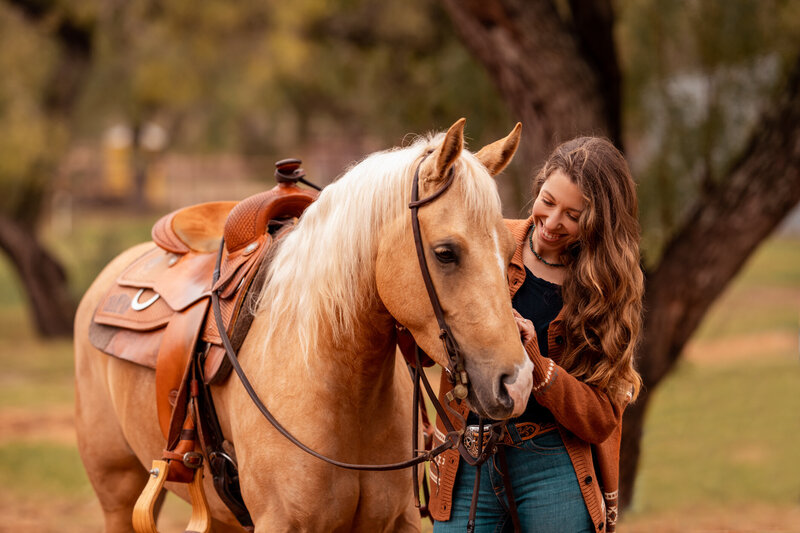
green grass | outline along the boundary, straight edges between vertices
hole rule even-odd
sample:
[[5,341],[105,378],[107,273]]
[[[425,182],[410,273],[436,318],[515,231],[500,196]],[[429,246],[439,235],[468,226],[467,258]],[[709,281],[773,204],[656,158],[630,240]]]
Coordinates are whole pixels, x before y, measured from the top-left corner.
[[785,354],[781,359],[757,362],[754,354],[753,361],[722,366],[701,366],[685,363],[660,385],[653,398],[645,428],[640,469],[634,508],[637,513],[657,512],[696,505],[700,503],[730,506],[765,502],[794,505],[800,495],[800,467],[797,444],[800,433],[800,367],[795,354]]
[[776,237],[765,242],[747,262],[740,274],[714,303],[695,334],[695,338],[705,340],[776,330],[797,331],[800,322],[800,238]]
[[51,496],[63,497],[65,496],[85,498],[91,491],[89,484],[78,455],[77,449],[73,446],[46,442],[12,441],[0,444],[0,484],[15,496],[34,495],[40,498]]
[[780,236],[766,240],[747,263],[742,272],[735,282],[735,286],[744,288],[751,287],[769,287],[796,288],[800,287],[800,238],[787,236]]

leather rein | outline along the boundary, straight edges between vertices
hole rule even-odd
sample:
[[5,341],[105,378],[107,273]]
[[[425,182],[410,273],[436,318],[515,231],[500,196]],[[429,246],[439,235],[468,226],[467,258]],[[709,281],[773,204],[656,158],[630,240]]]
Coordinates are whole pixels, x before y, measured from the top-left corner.
[[[253,402],[262,414],[279,433],[303,451],[334,466],[352,470],[367,471],[390,471],[412,467],[431,460],[448,449],[458,448],[462,456],[472,458],[464,447],[461,439],[463,431],[456,430],[446,415],[445,411],[432,389],[421,367],[418,346],[416,350],[416,368],[411,370],[414,381],[414,409],[419,405],[419,382],[421,381],[437,413],[445,425],[448,432],[443,443],[435,448],[422,452],[416,448],[418,414],[414,413],[412,444],[413,458],[405,461],[385,464],[356,464],[339,461],[326,456],[312,449],[299,440],[280,423],[269,410],[256,392],[242,368],[223,323],[218,291],[211,291],[211,304],[218,329],[227,357],[243,386]],[[447,181],[436,192],[425,198],[419,200],[419,173],[421,165],[430,154],[430,152],[422,158],[415,172],[409,206],[411,210],[412,226],[420,268],[425,284],[440,330],[440,336],[451,365],[447,370],[455,380],[456,397],[463,400],[468,392],[468,383],[462,355],[452,332],[447,324],[427,265],[419,226],[418,208],[436,199],[448,189],[454,180],[454,172],[451,167]],[[225,243],[223,238],[216,261],[212,285],[218,281]],[[413,469],[415,481],[418,470]],[[489,456],[484,452],[480,456]]]

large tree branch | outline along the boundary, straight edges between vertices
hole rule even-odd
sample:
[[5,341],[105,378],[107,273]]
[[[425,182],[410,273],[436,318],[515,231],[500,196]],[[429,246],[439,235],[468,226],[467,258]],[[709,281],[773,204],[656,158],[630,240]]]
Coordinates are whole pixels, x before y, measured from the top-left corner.
[[621,75],[616,52],[613,29],[615,23],[613,8],[610,0],[569,0],[570,8],[576,36],[580,44],[583,57],[590,63],[599,80],[599,87],[603,95],[608,135],[620,149],[622,149],[621,114]]
[[[619,84],[606,84],[616,66],[609,66],[609,45],[613,52],[610,5],[604,0],[590,10],[579,10],[581,2],[573,2],[574,9],[581,14],[572,21],[562,20],[553,2],[548,0],[442,0],[465,44],[487,69],[512,111],[525,124],[524,146],[529,165],[539,165],[556,144],[580,134],[607,135],[617,142],[618,118],[613,121],[617,126],[610,128],[609,114],[618,115],[619,88]],[[583,54],[585,47],[600,44],[596,62],[590,63]],[[581,28],[582,42],[573,30]],[[596,22],[592,34],[587,28]],[[605,65],[602,71],[597,68],[600,64]],[[617,93],[608,97],[608,91]]]

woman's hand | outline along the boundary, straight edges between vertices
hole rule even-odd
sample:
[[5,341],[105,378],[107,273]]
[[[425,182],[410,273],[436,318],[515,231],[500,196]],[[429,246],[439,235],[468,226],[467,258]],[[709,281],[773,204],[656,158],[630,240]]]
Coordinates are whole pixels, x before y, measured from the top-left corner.
[[529,320],[521,316],[516,310],[512,308],[514,316],[523,344],[527,344],[531,340],[536,338],[536,332],[533,323]]

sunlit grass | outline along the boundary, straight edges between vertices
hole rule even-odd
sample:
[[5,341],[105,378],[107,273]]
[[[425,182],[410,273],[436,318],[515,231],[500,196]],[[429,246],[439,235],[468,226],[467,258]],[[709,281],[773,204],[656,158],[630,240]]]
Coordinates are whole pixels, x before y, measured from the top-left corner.
[[795,288],[800,287],[800,246],[800,237],[794,236],[778,236],[765,241],[748,261],[740,275],[735,282],[734,287],[772,287]]
[[800,326],[800,237],[776,237],[765,242],[748,261],[740,274],[712,306],[695,335],[698,339],[712,339],[772,330],[786,330],[797,331]]
[[796,355],[787,353],[780,359],[758,360],[755,353],[751,361],[722,366],[704,366],[685,363],[660,385],[654,396],[647,419],[642,446],[642,455],[634,509],[638,513],[658,512],[695,505],[700,501],[712,505],[737,505],[767,502],[778,504],[796,504],[800,495],[800,466],[797,443],[800,438],[800,367]]
[[44,499],[48,496],[67,497],[86,497],[91,490],[75,446],[46,442],[13,441],[0,443],[0,483],[5,491],[10,491],[13,495],[30,494],[35,495]]

